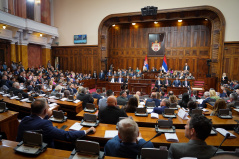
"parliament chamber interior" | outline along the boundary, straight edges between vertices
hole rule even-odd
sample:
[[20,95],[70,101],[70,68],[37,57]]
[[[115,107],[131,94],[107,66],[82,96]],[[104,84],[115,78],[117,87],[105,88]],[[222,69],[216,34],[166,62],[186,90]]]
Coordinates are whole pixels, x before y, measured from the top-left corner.
[[118,1],[102,0],[0,0],[0,155],[0,159],[17,158],[68,158],[72,159],[83,158],[104,158],[108,159],[133,158],[169,159],[192,158],[204,159],[213,158],[239,158],[239,41],[238,0],[203,0],[199,1],[191,0],[171,0],[167,1],[159,0],[124,0]]

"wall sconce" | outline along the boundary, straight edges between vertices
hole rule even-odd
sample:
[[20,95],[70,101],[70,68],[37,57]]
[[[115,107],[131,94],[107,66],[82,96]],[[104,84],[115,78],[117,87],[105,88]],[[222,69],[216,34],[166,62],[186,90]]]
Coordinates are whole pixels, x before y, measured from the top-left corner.
[[111,25],[114,27],[115,27],[115,24]]
[[158,24],[157,20],[156,22],[155,20],[154,24]]
[[6,29],[6,25],[3,25],[3,29]]
[[132,25],[136,25],[136,23],[132,23]]
[[41,0],[35,0],[36,4],[40,4],[41,2]]
[[182,20],[178,20],[178,22],[182,22]]
[[42,34],[40,32],[40,37],[42,37]]

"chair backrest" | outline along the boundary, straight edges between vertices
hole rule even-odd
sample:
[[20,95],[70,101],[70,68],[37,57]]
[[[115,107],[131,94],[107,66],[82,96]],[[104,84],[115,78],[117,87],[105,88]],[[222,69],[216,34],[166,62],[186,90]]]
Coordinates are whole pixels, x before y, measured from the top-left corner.
[[170,115],[174,114],[174,111],[176,110],[172,109],[165,108],[164,110],[164,114],[166,114]]
[[0,102],[0,110],[5,110],[6,108],[6,103],[4,102]]
[[91,114],[85,113],[84,115],[84,119],[85,121],[94,122],[97,120],[97,116],[95,114]]
[[85,140],[77,140],[76,143],[76,152],[80,152],[78,153],[82,152],[88,154],[93,154],[98,155],[100,151],[100,146],[98,142],[91,141]]
[[141,158],[144,159],[159,159],[157,158],[164,159],[168,159],[168,151],[166,150],[161,150],[157,148],[142,148],[141,153]]
[[145,114],[147,111],[146,107],[140,108],[137,107],[136,109],[136,113],[143,114]]
[[192,110],[191,114],[194,115],[192,114],[197,114],[202,115],[203,111],[204,110],[198,109],[192,109]]
[[170,108],[177,108],[177,103],[171,103],[170,106]]
[[34,101],[34,97],[32,96],[30,96],[29,99],[29,101],[33,102]]
[[64,119],[64,113],[61,111],[55,111],[54,109],[53,113],[53,117],[59,119]]
[[69,95],[68,98],[70,100],[74,100],[74,96],[73,95]]
[[168,127],[166,128],[171,127],[173,126],[173,121],[171,120],[158,120],[157,123],[158,123],[158,127],[162,127],[160,128],[165,127],[165,128]]
[[87,103],[86,106],[87,110],[88,109],[94,110],[95,108],[95,104],[89,103]]
[[147,105],[145,106],[154,107],[156,106],[154,101],[150,102],[147,102]]
[[61,93],[57,93],[56,96],[56,97],[61,99],[62,98],[62,94]]
[[219,109],[219,115],[229,115],[229,109]]

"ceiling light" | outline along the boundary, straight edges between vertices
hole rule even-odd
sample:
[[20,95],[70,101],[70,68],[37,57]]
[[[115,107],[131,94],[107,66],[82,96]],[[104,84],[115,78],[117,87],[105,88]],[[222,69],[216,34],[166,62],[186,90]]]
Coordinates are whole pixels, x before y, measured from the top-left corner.
[[204,19],[207,21],[208,21],[208,19]]
[[40,34],[40,37],[42,37],[42,34]]
[[135,25],[137,23],[132,23],[132,25]]
[[178,20],[178,22],[182,22],[182,20]]
[[29,2],[34,2],[36,0],[26,0]]
[[6,25],[3,25],[3,29],[6,29]]
[[115,27],[115,24],[111,25],[114,27]]
[[157,20],[156,22],[155,20],[154,24],[158,24]]

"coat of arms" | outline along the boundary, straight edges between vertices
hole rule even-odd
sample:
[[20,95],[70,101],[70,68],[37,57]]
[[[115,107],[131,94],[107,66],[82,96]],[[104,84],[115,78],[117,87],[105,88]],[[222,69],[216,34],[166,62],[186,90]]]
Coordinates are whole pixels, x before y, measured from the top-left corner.
[[152,47],[151,45],[152,50],[156,52],[160,50],[161,46],[161,42],[159,42],[156,40],[154,44],[152,41]]

